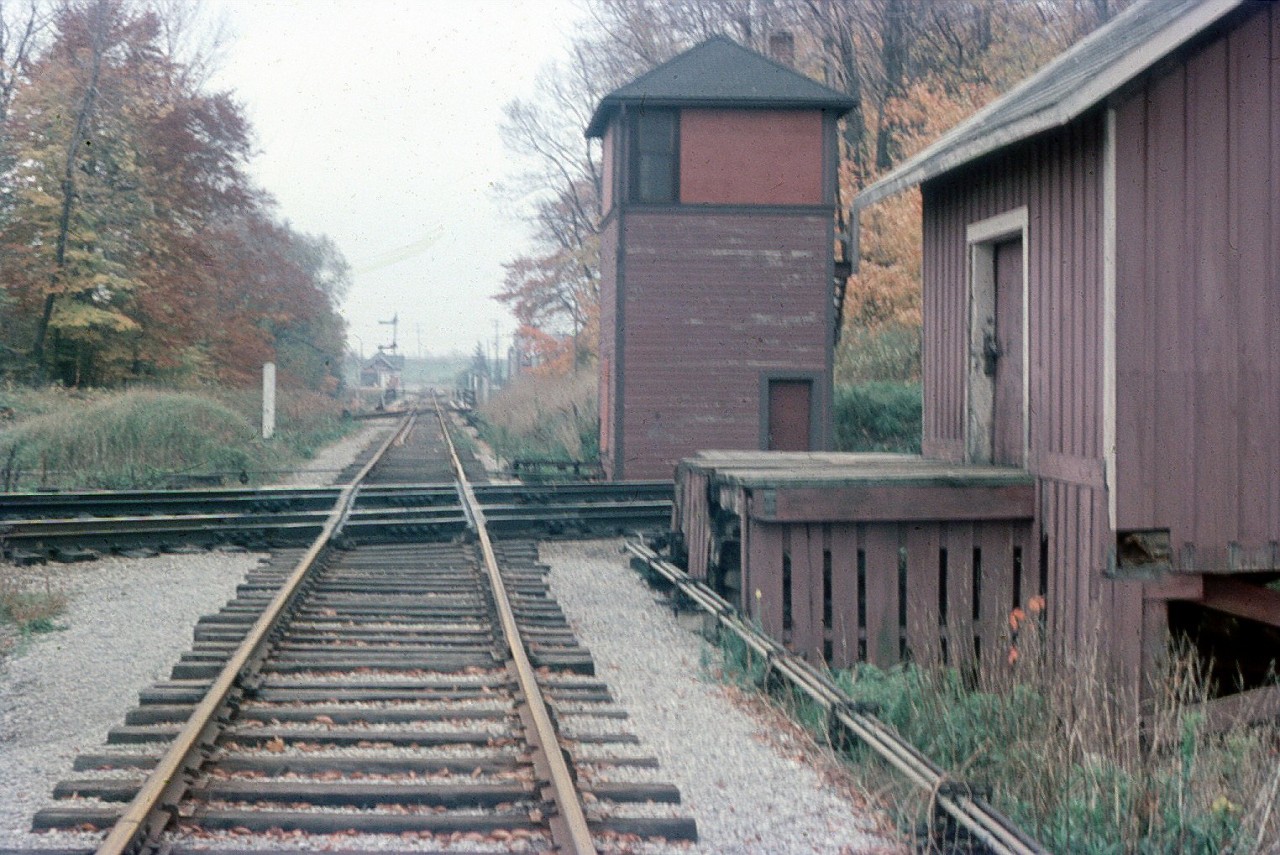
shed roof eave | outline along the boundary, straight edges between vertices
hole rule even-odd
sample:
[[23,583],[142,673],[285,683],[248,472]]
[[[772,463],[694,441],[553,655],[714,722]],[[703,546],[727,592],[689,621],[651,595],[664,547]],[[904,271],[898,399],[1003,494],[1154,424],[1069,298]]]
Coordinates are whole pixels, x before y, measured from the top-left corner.
[[[1012,107],[1058,71],[1078,57],[1105,28],[1099,29],[1004,95],[987,105],[881,179],[864,189],[853,201],[854,208],[864,208],[876,202],[1047,130],[1066,125],[1148,70],[1162,59],[1237,8],[1245,4],[1245,0],[1206,0],[1133,49],[1122,54],[1081,86],[1038,111],[1005,125],[995,123],[989,131],[974,133],[986,122]],[[1138,4],[1125,11],[1131,13],[1143,4]]]
[[[1082,110],[1077,114],[1057,109],[1045,111],[1012,124],[987,137],[984,142],[959,146],[932,156],[929,162],[915,162],[915,158],[905,163],[901,167],[867,188],[855,197],[854,208],[864,208],[881,200],[945,174],[959,167],[1000,151],[1042,132],[1067,125],[1087,110]],[[920,154],[928,154],[927,149]]]

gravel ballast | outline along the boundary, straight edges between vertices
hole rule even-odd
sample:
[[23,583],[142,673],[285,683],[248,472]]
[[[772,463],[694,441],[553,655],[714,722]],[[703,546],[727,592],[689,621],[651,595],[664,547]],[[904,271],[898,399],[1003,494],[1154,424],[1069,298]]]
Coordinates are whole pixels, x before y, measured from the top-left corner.
[[102,745],[109,729],[122,723],[126,712],[136,704],[138,691],[166,677],[181,653],[191,648],[191,632],[199,616],[216,610],[234,595],[236,585],[261,559],[255,554],[215,554],[170,556],[134,559],[105,558],[91,563],[52,566],[38,570],[69,595],[68,609],[54,621],[62,630],[33,636],[0,664],[0,848],[57,845],[58,835],[29,835],[32,814],[47,804],[56,781],[68,775],[75,755]]
[[873,811],[820,751],[807,743],[771,709],[735,702],[735,690],[721,685],[708,674],[719,656],[694,632],[678,624],[671,612],[629,567],[618,540],[542,543],[541,558],[549,565],[552,590],[582,642],[592,651],[599,677],[608,683],[644,748],[660,760],[659,777],[680,787],[684,809],[697,820],[700,841],[690,852],[786,855],[790,853],[853,853],[907,851],[886,835],[887,821]]
[[277,480],[273,486],[294,487],[305,487],[324,486],[334,483],[336,478],[362,451],[382,441],[394,429],[395,423],[389,420],[381,420],[364,424],[342,439],[322,449],[312,458],[302,462],[294,472]]

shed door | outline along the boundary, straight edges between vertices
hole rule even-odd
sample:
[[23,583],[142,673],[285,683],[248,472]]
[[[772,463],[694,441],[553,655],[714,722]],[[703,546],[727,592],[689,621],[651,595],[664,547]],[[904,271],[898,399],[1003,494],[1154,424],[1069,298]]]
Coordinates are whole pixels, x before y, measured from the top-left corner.
[[1021,237],[996,244],[993,251],[995,271],[995,340],[997,356],[994,360],[992,455],[994,463],[1024,465],[1025,420],[1023,390],[1023,275],[1022,241]]
[[768,415],[767,450],[800,451],[810,451],[811,399],[812,382],[807,380],[768,380]]

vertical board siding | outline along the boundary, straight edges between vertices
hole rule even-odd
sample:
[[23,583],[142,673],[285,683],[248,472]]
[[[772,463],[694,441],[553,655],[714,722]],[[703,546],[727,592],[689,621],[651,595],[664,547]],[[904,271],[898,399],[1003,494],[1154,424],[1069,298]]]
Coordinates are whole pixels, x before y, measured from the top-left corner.
[[882,667],[897,663],[900,659],[899,552],[900,537],[898,527],[893,525],[866,525],[863,534],[863,550],[865,558],[865,610],[866,618],[865,635],[866,661]]
[[683,532],[688,559],[687,571],[694,579],[705,580],[708,575],[709,563],[712,559],[713,535],[707,488],[708,477],[705,472],[681,465],[676,476],[675,497],[673,509],[673,531]]
[[622,432],[625,440],[621,470],[625,478],[671,478],[677,462],[698,449],[757,449],[761,448],[761,376],[770,374],[811,377],[814,381],[811,403],[819,417],[818,441],[829,435],[830,391],[827,351],[830,339],[828,320],[831,285],[829,232],[831,218],[819,213],[710,212],[629,210],[626,217],[625,320]]
[[[972,663],[979,649],[984,661],[1002,662],[1009,653],[1015,547],[1023,554],[1029,579],[1037,574],[1031,522],[829,523],[777,523],[748,519],[751,534],[750,569],[761,597],[744,590],[742,609],[760,620],[764,630],[810,661],[824,661],[824,648],[830,644],[830,667],[847,667],[863,660],[885,668],[907,658],[921,663],[945,660],[951,664]],[[822,622],[823,552],[830,551],[832,566],[831,629],[827,631]],[[947,555],[947,621],[941,622],[940,556],[944,548]],[[782,591],[784,553],[789,559],[791,587],[789,627],[784,615]],[[858,570],[860,553],[865,561],[865,629],[859,622]],[[900,573],[905,566],[906,620],[902,620]],[[973,561],[975,554],[982,565],[976,591]],[[859,656],[859,641],[865,642],[865,656]]]
[[1280,11],[1272,4],[1259,4],[1239,24],[1150,79],[1118,107],[1117,407],[1118,529],[1169,529],[1176,563],[1182,570],[1216,572],[1268,566],[1274,541],[1280,540],[1280,391],[1276,329],[1280,329],[1277,188],[1280,184]]
[[[1103,116],[1095,112],[1059,133],[1044,136],[925,187],[924,242],[926,449],[965,448],[965,393],[969,340],[969,266],[966,226],[1026,205],[1027,209],[1027,341],[1029,456],[1027,468],[1041,479],[1039,533],[1020,544],[1023,564],[1020,603],[1013,603],[1012,564],[983,564],[978,639],[982,650],[1003,645],[1001,633],[1012,607],[1025,605],[1039,590],[1039,537],[1048,538],[1047,623],[1061,652],[1079,651],[1093,624],[1109,624],[1103,611],[1102,572],[1110,536],[1103,471],[1102,402],[1102,174]],[[1012,554],[1007,529],[986,524],[973,527],[984,556]]]

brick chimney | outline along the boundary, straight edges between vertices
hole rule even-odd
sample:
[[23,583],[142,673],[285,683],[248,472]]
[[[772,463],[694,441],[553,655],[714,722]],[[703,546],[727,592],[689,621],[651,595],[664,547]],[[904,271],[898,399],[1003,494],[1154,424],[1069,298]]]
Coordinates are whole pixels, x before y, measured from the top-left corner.
[[785,29],[771,33],[769,39],[769,54],[775,61],[792,68],[795,63],[795,44],[793,34]]

